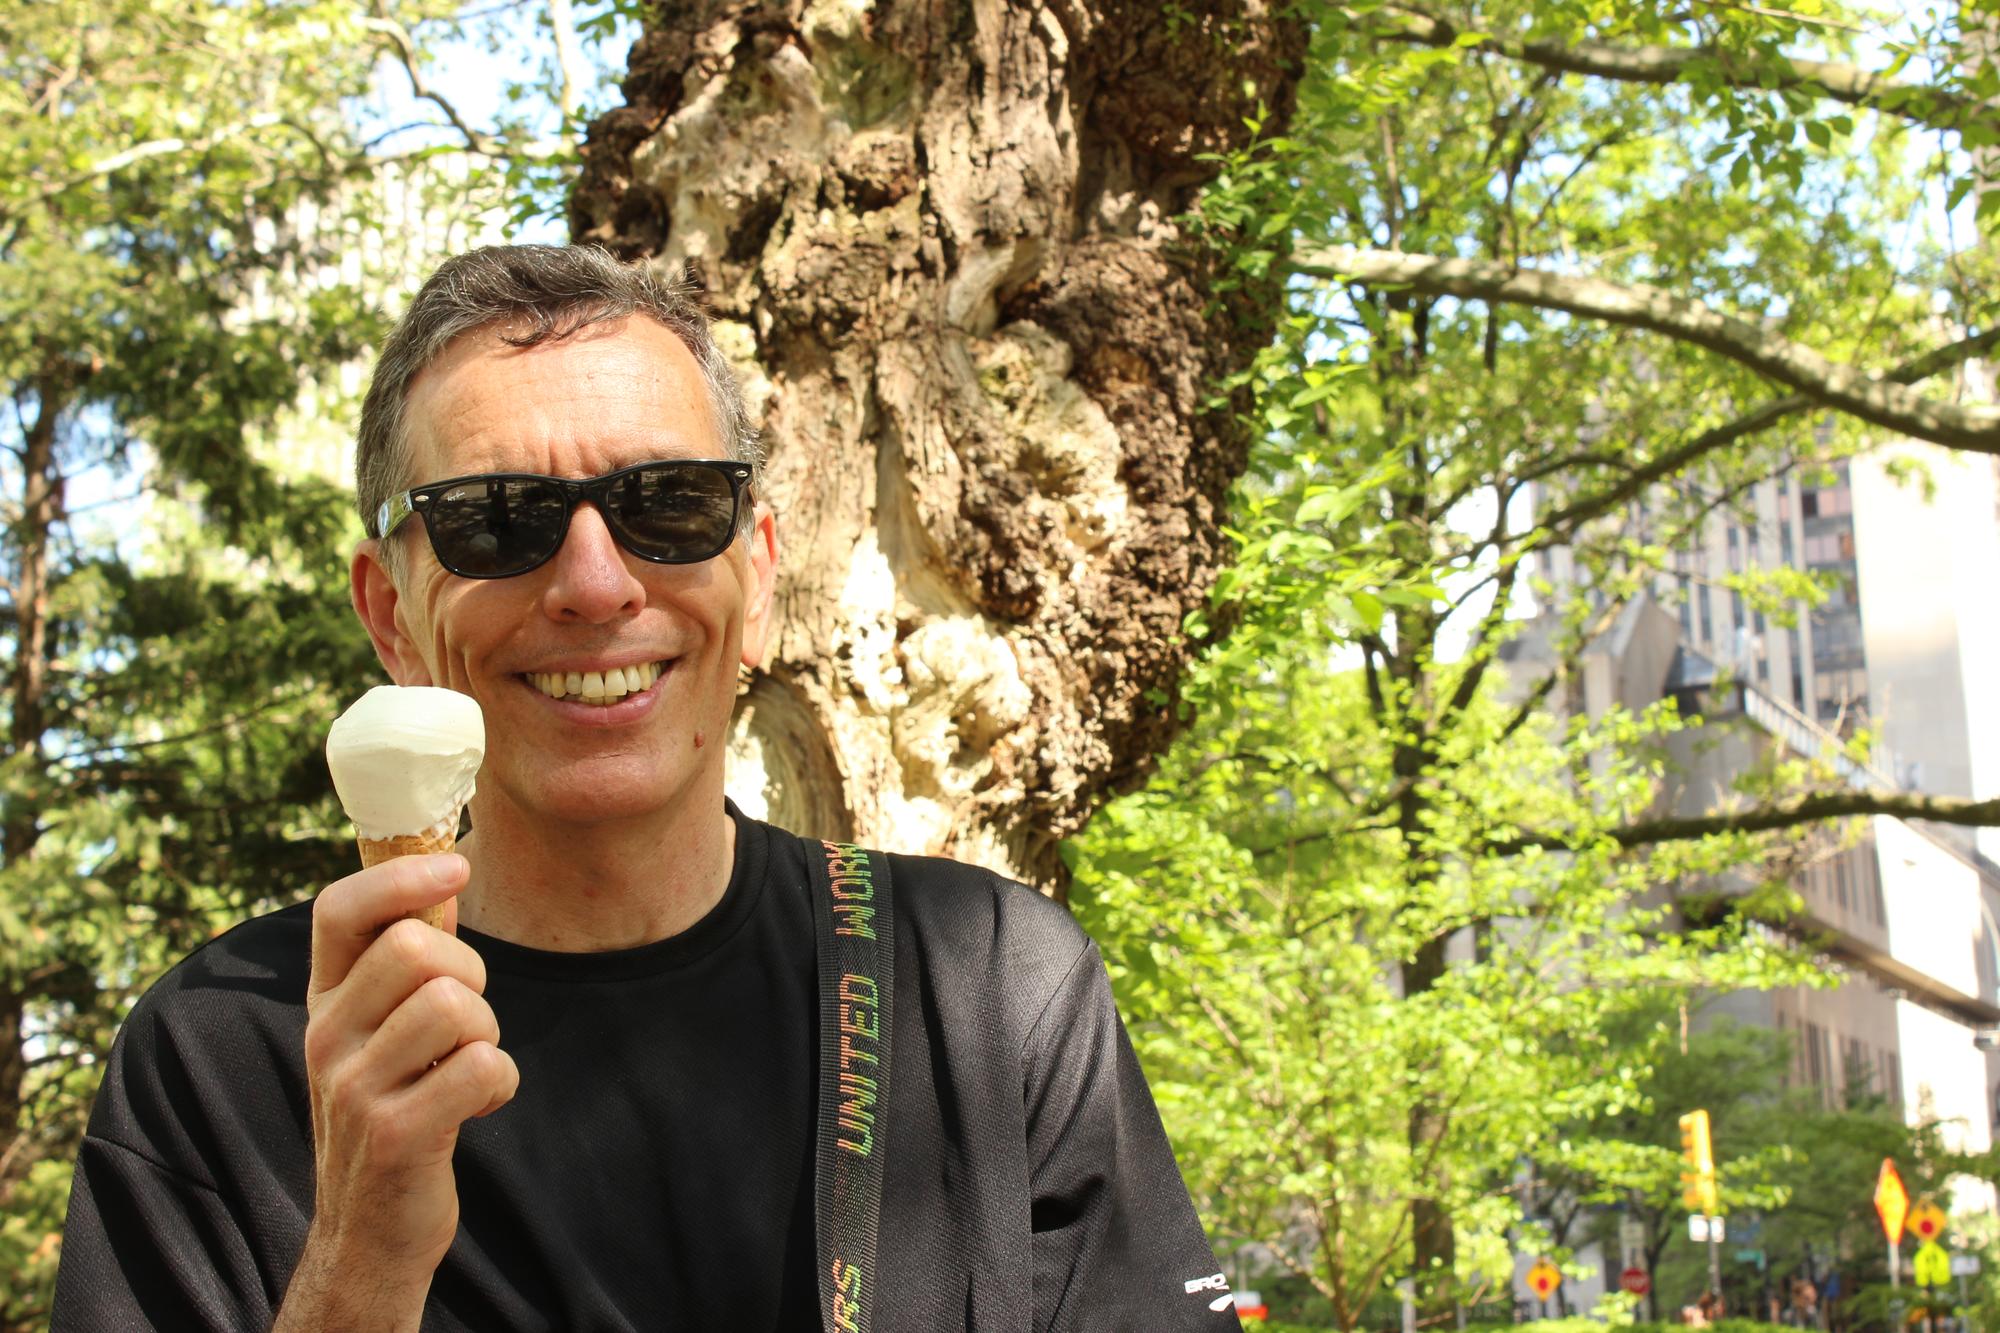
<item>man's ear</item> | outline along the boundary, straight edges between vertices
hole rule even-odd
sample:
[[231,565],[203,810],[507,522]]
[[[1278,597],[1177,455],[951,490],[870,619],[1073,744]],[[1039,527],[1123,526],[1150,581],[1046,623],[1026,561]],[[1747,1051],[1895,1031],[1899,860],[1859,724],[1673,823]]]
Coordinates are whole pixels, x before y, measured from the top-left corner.
[[383,561],[379,540],[366,538],[358,545],[350,563],[350,591],[353,608],[369,634],[378,657],[392,681],[399,685],[431,685],[428,667],[402,627],[397,613],[401,593]]
[[741,660],[743,664],[754,669],[762,665],[771,627],[778,558],[778,547],[774,517],[768,508],[760,502],[757,506],[753,526],[747,538],[749,545],[749,583],[743,632]]

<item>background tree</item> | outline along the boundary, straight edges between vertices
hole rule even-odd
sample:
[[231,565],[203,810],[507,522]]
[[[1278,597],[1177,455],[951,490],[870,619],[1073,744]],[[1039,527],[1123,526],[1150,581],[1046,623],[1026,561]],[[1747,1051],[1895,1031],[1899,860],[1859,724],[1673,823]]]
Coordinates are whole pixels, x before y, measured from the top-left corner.
[[1178,631],[1224,562],[1223,495],[1244,464],[1244,424],[1209,399],[1269,338],[1278,306],[1274,279],[1223,286],[1226,257],[1182,220],[1229,151],[1285,121],[1307,34],[1294,6],[1257,0],[1020,4],[886,0],[842,6],[707,0],[648,11],[619,109],[593,123],[570,213],[574,237],[698,272],[748,382],[772,449],[771,488],[786,549],[777,640],[740,713],[738,780],[758,781],[778,823],[976,859],[1059,889],[1057,846],[1109,792],[1137,781],[1174,729],[1168,699],[1187,651]]
[[[1839,789],[1830,771],[1791,761],[1746,774],[1725,807],[1694,819],[1660,817],[1672,715],[1572,717],[1581,655],[1672,570],[1672,552],[1771,478],[1845,457],[1894,431],[1969,451],[1992,448],[1993,409],[1960,401],[1956,370],[1994,344],[1981,250],[1949,247],[1950,221],[1911,226],[1928,197],[1962,198],[1975,180],[1966,152],[1994,133],[1992,118],[1968,98],[1994,77],[1948,19],[1916,32],[1830,5],[1803,16],[1755,7],[1484,3],[1476,6],[1352,5],[1321,11],[1290,131],[1234,156],[1203,217],[1227,226],[1241,197],[1238,265],[1293,272],[1284,334],[1250,373],[1264,448],[1239,504],[1239,561],[1217,587],[1218,622],[1241,621],[1200,666],[1195,733],[1144,795],[1131,798],[1078,846],[1085,912],[1147,952],[1192,929],[1177,967],[1123,966],[1120,997],[1159,1026],[1148,1048],[1185,1090],[1229,1086],[1236,1142],[1292,1143],[1298,1105],[1257,1101],[1241,1061],[1322,1072],[1289,1037],[1327,1028],[1325,1077],[1354,1101],[1358,1137],[1308,1136],[1291,1171],[1252,1212],[1216,1167],[1199,1166],[1213,1208],[1253,1240],[1304,1224],[1319,1279],[1354,1311],[1381,1282],[1414,1272],[1433,1306],[1498,1272],[1514,1170],[1476,1114],[1507,1092],[1510,1146],[1533,1153],[1573,1114],[1611,1114],[1630,1099],[1641,1062],[1569,1063],[1619,1001],[1552,986],[1542,969],[1611,985],[1630,966],[1683,986],[1713,966],[1764,969],[1749,937],[1619,962],[1670,886],[1730,868],[1769,887],[1747,906],[1782,910],[1786,861],[1806,853],[1795,828],[1811,818],[1880,811],[1973,823],[2000,819],[2000,804]],[[1795,572],[1735,584],[1774,616],[1797,615],[1820,591]],[[1303,1011],[1266,1032],[1201,989],[1245,996],[1274,985]],[[1341,635],[1358,650],[1344,697],[1311,681]],[[1540,654],[1501,665],[1530,606],[1542,611]],[[1211,1146],[1191,1094],[1171,1118],[1177,1140]],[[1245,934],[1226,952],[1204,923],[1227,902]],[[1196,862],[1229,875],[1214,901],[1176,868]],[[1269,697],[1275,716],[1253,745],[1232,730]],[[1553,992],[1550,1029],[1515,1013]],[[1918,152],[1911,126],[1945,135],[1946,152]],[[1558,554],[1577,572],[1561,587],[1547,577]],[[1646,52],[1645,79],[1614,57]]]
[[[1590,1127],[1666,1113],[1649,1099],[1661,1014],[1697,984],[1723,988],[1797,981],[1812,971],[1736,921],[1692,934],[1673,931],[1666,906],[1645,904],[1651,887],[1752,862],[1761,851],[1749,838],[1721,838],[1625,853],[1606,834],[1646,811],[1653,779],[1637,753],[1683,726],[1668,710],[1565,730],[1528,726],[1502,737],[1513,710],[1483,695],[1468,708],[1437,766],[1452,782],[1429,805],[1426,829],[1435,860],[1417,878],[1408,841],[1376,794],[1390,780],[1394,738],[1382,735],[1360,670],[1329,670],[1310,628],[1280,657],[1254,609],[1234,637],[1189,674],[1193,727],[1146,790],[1111,804],[1074,844],[1076,910],[1106,948],[1108,968],[1202,1212],[1245,1283],[1269,1266],[1307,1278],[1336,1328],[1360,1328],[1390,1282],[1412,1274],[1426,1216],[1448,1221],[1460,1302],[1509,1301],[1516,1248],[1564,1256],[1585,1237],[1568,1234],[1584,1206],[1678,1168],[1677,1141],[1605,1143]],[[1478,845],[1493,824],[1571,828],[1581,848],[1572,855],[1486,856]],[[1436,975],[1420,988],[1409,983],[1406,959],[1440,934],[1449,940]],[[1608,759],[1594,775],[1578,759],[1593,753]],[[1248,660],[1266,673],[1245,689]]]
[[496,199],[508,184],[532,198],[549,155],[522,150],[538,123],[526,110],[479,134],[489,168],[421,170],[445,139],[355,119],[385,52],[419,88],[420,118],[451,126],[456,107],[426,76],[421,42],[465,32],[449,6],[36,0],[0,16],[0,363],[12,412],[0,425],[0,556],[7,649],[0,774],[0,1329],[43,1327],[75,1144],[112,1034],[135,996],[166,966],[229,922],[310,891],[352,867],[351,843],[319,757],[326,721],[376,676],[346,607],[345,555],[358,532],[346,479],[330,473],[346,412],[338,377],[381,333],[397,276],[378,269],[381,173],[394,171],[408,197],[450,184],[427,199],[433,224]]
[[[252,447],[314,367],[355,355],[375,329],[351,291],[338,286],[270,301],[287,267],[326,261],[281,223],[303,201],[330,198],[356,155],[333,112],[339,99],[364,87],[374,50],[341,7],[65,1],[12,7],[0,24],[7,74],[0,89],[0,368],[14,412],[0,430],[8,664],[0,795],[0,1216],[0,1327],[38,1327],[44,1314],[72,1151],[99,1057],[136,989],[223,923],[332,869],[338,849],[308,737],[358,664],[348,636],[331,632],[341,523],[332,486],[286,485]],[[190,530],[143,539],[108,523],[185,501],[198,518]]]
[[[1596,1241],[1608,1267],[1620,1257],[1619,1220],[1627,1217],[1639,1225],[1641,1267],[1656,1280],[1642,1304],[1656,1320],[1694,1302],[1710,1282],[1707,1248],[1686,1240],[1679,1117],[1698,1108],[1710,1112],[1720,1195],[1735,1238],[1747,1245],[1746,1218],[1778,1216],[1797,1199],[1798,1165],[1816,1150],[1818,1137],[1795,1132],[1799,1097],[1786,1092],[1792,1045],[1783,1033],[1739,1025],[1725,1017],[1707,1022],[1690,1013],[1687,1005],[1649,1004],[1633,1012],[1629,1023],[1606,1034],[1609,1042],[1643,1067],[1633,1101],[1608,1115],[1566,1125],[1536,1164],[1558,1206],[1588,1208],[1573,1239]],[[1740,1313],[1761,1313],[1734,1299],[1729,1307]],[[1663,1264],[1670,1251],[1684,1263]],[[1825,1110],[1814,1088],[1814,1112]]]

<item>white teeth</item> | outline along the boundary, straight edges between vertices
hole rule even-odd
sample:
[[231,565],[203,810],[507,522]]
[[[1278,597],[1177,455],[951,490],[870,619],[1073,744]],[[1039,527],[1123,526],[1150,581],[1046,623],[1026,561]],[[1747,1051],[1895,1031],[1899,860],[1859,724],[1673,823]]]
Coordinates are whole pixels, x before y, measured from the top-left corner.
[[580,673],[527,673],[528,682],[550,697],[575,699],[601,704],[609,704],[627,695],[649,689],[663,674],[662,663],[652,662],[598,672]]

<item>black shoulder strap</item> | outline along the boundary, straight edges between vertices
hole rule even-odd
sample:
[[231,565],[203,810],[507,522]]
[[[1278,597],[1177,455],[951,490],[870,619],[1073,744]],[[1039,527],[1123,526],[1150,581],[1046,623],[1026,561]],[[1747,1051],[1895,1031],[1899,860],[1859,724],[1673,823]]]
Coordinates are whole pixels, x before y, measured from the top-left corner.
[[813,888],[819,991],[819,1097],[816,1143],[815,1207],[819,1299],[824,1333],[868,1333],[876,1301],[879,1222],[885,1153],[891,1044],[893,930],[888,858],[845,844],[807,839],[806,852]]

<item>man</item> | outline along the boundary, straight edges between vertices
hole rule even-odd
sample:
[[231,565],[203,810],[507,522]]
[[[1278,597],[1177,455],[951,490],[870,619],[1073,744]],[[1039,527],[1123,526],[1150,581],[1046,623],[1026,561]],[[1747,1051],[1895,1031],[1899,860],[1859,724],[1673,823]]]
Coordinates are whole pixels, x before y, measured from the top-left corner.
[[[143,999],[120,1034],[79,1160],[53,1319],[55,1329],[810,1329],[857,1312],[827,1303],[825,1169],[816,1110],[820,1012],[811,847],[726,805],[722,753],[740,665],[757,663],[769,632],[778,543],[734,382],[688,298],[593,250],[510,246],[457,257],[429,280],[385,346],[362,414],[356,475],[368,536],[352,559],[353,604],[392,680],[460,690],[482,705],[489,743],[461,853],[388,861],[325,888],[314,901],[246,923],[196,951]],[[1236,1321],[1090,945],[1060,908],[1019,885],[949,862],[892,856],[894,974],[876,1254],[864,1322],[876,1330],[1216,1328]],[[407,917],[447,899],[456,903],[443,931]]]

